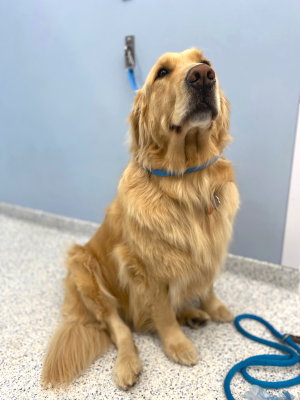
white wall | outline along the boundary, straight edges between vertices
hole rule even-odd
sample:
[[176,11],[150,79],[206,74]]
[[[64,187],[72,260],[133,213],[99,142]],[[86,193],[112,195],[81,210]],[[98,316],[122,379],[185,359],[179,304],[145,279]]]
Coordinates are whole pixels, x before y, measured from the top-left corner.
[[293,162],[292,172],[289,196],[289,200],[287,214],[285,232],[282,261],[282,265],[300,269],[300,106],[299,104],[298,122],[297,127],[295,144]]

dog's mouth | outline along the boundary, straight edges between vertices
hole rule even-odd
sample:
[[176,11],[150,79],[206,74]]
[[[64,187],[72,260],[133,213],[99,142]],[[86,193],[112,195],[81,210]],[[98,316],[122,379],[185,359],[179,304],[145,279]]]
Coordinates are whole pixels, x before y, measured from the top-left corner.
[[199,111],[208,109],[209,107],[209,105],[204,102],[201,102],[199,105]]
[[212,88],[211,90],[204,92],[195,91],[187,94],[189,98],[185,104],[184,111],[176,121],[176,124],[172,125],[170,126],[170,130],[175,132],[180,133],[187,130],[184,128],[198,127],[203,129],[207,129],[212,126],[212,122],[217,119],[219,113],[220,103],[219,97],[217,90]]
[[190,122],[193,126],[200,125],[198,126],[205,125],[211,125],[211,122],[217,118],[218,114],[217,103],[214,96],[210,96],[205,100],[197,98],[192,98],[189,103],[186,114],[184,118],[184,123]]
[[185,125],[198,126],[205,128],[209,127],[214,119],[216,119],[217,114],[214,110],[212,106],[203,101],[201,102],[191,103],[186,112],[184,116],[179,124],[174,124],[170,126],[170,130],[178,133],[182,133],[182,129]]

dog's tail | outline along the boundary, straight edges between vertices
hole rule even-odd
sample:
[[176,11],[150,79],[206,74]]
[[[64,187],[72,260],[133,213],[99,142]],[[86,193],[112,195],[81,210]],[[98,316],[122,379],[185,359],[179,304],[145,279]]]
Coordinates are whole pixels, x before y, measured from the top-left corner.
[[63,322],[54,335],[44,361],[42,375],[42,379],[44,386],[50,383],[56,388],[60,383],[65,384],[69,384],[78,374],[83,372],[86,368],[90,366],[93,361],[107,350],[111,342],[107,334],[100,325],[96,323],[87,325],[75,322]]
[[107,327],[104,321],[96,317],[88,307],[84,301],[83,296],[76,284],[75,277],[82,285],[86,285],[87,289],[91,291],[90,286],[93,281],[91,273],[92,268],[95,267],[96,262],[90,254],[81,246],[75,245],[69,251],[67,260],[68,272],[67,276],[65,280],[66,293],[62,311],[65,317],[62,323],[54,334],[44,361],[42,373],[42,382],[45,387],[50,383],[56,388],[59,384],[68,384],[79,374],[89,367],[96,358],[108,350],[111,341],[105,330]]

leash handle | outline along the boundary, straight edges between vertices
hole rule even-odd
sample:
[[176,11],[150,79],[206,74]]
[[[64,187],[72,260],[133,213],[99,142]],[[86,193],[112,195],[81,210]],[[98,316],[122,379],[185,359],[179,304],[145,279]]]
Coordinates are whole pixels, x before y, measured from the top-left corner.
[[[224,388],[226,396],[228,400],[235,400],[230,389],[230,383],[236,372],[240,371],[245,379],[252,384],[267,388],[284,388],[300,384],[300,374],[298,377],[284,381],[274,382],[261,381],[254,378],[247,372],[246,368],[250,366],[277,366],[284,367],[296,365],[300,360],[300,348],[292,339],[292,335],[282,335],[270,324],[262,318],[258,316],[250,314],[243,314],[235,318],[235,325],[239,332],[250,339],[255,341],[277,349],[289,355],[262,355],[251,357],[235,365],[228,373],[224,382]],[[260,338],[247,332],[241,327],[240,322],[243,319],[253,319],[265,325],[271,332],[277,338],[290,346],[288,346]]]
[[300,336],[291,335],[287,335],[290,336],[293,342],[299,344],[300,344]]

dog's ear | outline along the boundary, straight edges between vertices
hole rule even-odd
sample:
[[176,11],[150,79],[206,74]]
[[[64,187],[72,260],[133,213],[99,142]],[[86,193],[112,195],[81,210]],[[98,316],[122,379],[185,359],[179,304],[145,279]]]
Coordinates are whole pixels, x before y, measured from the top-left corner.
[[218,147],[221,153],[227,145],[228,143],[232,141],[232,136],[231,138],[229,130],[230,128],[230,103],[225,96],[223,92],[224,91],[220,91],[220,112],[216,122],[218,123],[216,125],[217,131]]
[[145,96],[141,90],[137,90],[137,95],[135,99],[132,112],[129,116],[130,128],[131,139],[130,152],[136,153],[145,143],[146,136],[147,132],[147,109],[148,109],[146,100]]
[[224,93],[223,92],[220,98],[220,102],[222,125],[223,129],[229,131],[230,125],[230,103],[227,98],[226,98]]

